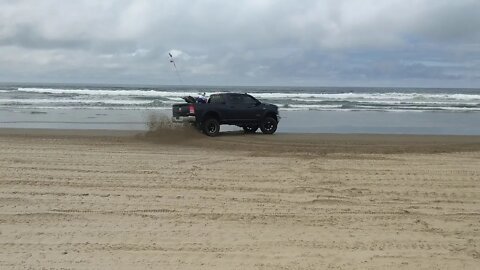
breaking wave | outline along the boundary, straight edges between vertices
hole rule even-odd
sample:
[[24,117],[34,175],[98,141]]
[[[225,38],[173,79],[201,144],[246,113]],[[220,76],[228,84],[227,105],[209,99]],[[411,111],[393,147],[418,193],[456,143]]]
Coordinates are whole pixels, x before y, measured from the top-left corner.
[[[480,111],[480,90],[463,91],[452,89],[440,89],[436,91],[432,91],[409,89],[389,89],[380,91],[376,89],[363,89],[352,91],[342,91],[342,89],[296,89],[288,91],[280,91],[239,87],[238,89],[228,88],[226,91],[218,88],[205,94],[209,95],[216,92],[247,92],[265,102],[276,104],[283,110],[370,110],[393,111],[450,111],[461,112]],[[205,92],[200,88],[191,88],[170,90],[166,87],[160,89],[150,88],[140,88],[136,89],[117,87],[82,88],[42,87],[20,87],[9,90],[0,90],[0,107],[56,108],[107,108],[140,109],[146,108],[157,109],[170,109],[172,104],[182,102],[181,96],[196,95],[200,92]]]

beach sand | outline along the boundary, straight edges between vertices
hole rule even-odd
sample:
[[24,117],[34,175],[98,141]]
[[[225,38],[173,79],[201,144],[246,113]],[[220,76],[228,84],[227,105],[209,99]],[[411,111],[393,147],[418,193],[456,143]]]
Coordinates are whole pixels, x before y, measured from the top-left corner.
[[226,133],[215,139],[185,131],[171,130],[154,132],[147,136],[117,131],[33,130],[1,129],[0,134],[0,269],[480,269],[480,137],[373,135],[279,134],[272,136]]

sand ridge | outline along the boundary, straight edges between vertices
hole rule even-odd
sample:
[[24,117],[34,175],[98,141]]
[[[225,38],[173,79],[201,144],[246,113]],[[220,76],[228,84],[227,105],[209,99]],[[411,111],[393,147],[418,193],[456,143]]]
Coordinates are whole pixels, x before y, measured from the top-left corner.
[[7,269],[345,269],[477,269],[480,264],[480,211],[480,151],[476,150],[480,139],[476,137],[317,135],[240,136],[236,134],[227,134],[218,138],[195,137],[188,140],[145,139],[141,136],[96,132],[79,134],[57,131],[16,133],[4,131],[0,136],[0,269]]

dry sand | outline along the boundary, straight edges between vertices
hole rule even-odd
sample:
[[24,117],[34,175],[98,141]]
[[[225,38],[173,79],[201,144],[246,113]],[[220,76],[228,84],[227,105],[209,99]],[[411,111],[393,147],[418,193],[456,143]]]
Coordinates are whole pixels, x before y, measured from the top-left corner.
[[231,133],[215,138],[169,131],[153,133],[146,138],[126,132],[27,130],[5,130],[0,130],[0,269],[312,269],[480,269],[480,137],[340,135],[298,135],[250,136]]

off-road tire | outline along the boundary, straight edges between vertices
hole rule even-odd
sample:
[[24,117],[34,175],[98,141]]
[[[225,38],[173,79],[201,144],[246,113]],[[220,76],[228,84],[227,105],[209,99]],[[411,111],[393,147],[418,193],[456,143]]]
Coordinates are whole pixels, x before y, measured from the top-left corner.
[[274,134],[277,129],[278,122],[273,118],[271,117],[266,117],[261,121],[260,128],[263,134]]
[[202,129],[203,133],[207,135],[208,136],[213,137],[218,135],[220,130],[220,125],[217,119],[214,118],[210,118],[203,122]]
[[255,124],[253,125],[247,125],[242,127],[245,133],[254,133],[258,130],[259,126]]

